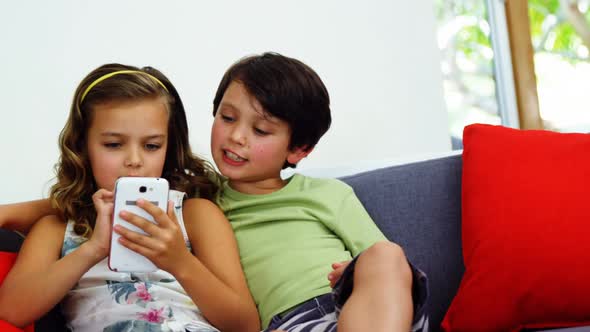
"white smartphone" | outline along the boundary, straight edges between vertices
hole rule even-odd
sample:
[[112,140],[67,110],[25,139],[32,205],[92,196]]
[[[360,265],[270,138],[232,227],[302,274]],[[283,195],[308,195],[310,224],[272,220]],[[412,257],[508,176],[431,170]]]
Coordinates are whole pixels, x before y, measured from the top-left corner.
[[[144,234],[143,230],[131,224],[120,218],[119,213],[124,210],[144,218],[152,222],[155,222],[151,215],[136,205],[136,201],[141,198],[150,202],[166,212],[169,192],[169,185],[167,180],[162,178],[138,177],[122,177],[116,180],[114,198],[113,227],[118,224],[132,230]],[[157,270],[157,267],[146,257],[125,247],[118,242],[120,235],[112,232],[109,258],[108,263],[109,268],[113,271],[120,272],[151,272]]]

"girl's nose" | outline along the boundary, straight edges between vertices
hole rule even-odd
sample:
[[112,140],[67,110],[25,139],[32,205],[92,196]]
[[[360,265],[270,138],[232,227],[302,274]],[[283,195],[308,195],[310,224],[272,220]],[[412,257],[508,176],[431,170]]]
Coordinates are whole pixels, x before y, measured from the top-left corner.
[[125,161],[125,166],[127,167],[131,167],[135,168],[139,167],[143,165],[143,162],[140,149],[136,148],[130,148],[128,152],[127,157]]

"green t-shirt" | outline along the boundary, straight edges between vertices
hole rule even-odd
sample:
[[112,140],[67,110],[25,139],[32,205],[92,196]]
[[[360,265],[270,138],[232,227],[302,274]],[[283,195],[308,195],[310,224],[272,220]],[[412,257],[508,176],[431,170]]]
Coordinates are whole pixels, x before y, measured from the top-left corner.
[[293,307],[311,298],[331,292],[327,275],[331,270],[331,263],[349,260],[376,242],[386,239],[374,223],[354,193],[351,187],[341,181],[333,179],[316,179],[294,174],[284,188],[270,194],[258,195],[243,194],[231,189],[226,182],[219,203],[230,222],[233,228],[239,248],[241,261],[249,287],[258,308],[263,327],[267,326],[273,316]]

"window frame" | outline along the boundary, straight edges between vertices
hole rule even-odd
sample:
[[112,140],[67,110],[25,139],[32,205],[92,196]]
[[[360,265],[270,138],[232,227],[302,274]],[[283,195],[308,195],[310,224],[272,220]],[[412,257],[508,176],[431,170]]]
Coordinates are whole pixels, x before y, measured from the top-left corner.
[[492,44],[495,59],[496,87],[498,102],[502,124],[511,127],[525,129],[543,129],[543,124],[540,114],[537,87],[534,64],[534,52],[532,44],[530,29],[530,23],[528,15],[528,2],[519,0],[486,0],[488,8],[488,19],[490,20]]

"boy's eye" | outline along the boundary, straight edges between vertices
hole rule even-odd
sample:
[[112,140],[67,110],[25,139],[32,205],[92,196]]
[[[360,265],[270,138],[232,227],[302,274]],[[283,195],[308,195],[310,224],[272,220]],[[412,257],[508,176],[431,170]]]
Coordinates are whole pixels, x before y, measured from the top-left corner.
[[109,143],[104,143],[103,146],[109,149],[115,149],[121,147],[121,143],[115,142],[107,142]]
[[270,134],[269,133],[265,131],[258,128],[254,128],[254,132],[258,135],[263,136]]
[[225,115],[221,115],[222,120],[226,122],[232,122],[234,120],[233,117],[232,117]]
[[161,145],[152,143],[149,143],[145,145],[146,149],[150,151],[155,151],[159,149],[160,149]]

